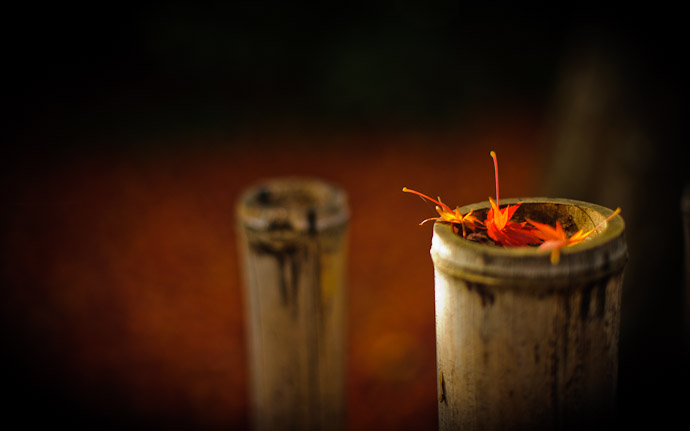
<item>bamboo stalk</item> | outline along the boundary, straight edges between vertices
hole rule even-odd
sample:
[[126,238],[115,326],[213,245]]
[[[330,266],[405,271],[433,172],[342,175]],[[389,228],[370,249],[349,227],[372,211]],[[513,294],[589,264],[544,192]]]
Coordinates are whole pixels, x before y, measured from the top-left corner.
[[[550,262],[549,254],[530,247],[505,248],[468,241],[453,233],[447,224],[437,223],[434,228],[431,252],[435,270],[436,321],[440,429],[563,429],[605,425],[614,422],[615,412],[622,277],[627,254],[622,217],[616,217],[607,223],[606,229],[577,246],[564,250],[560,262],[555,265]],[[552,224],[558,219],[568,229],[591,228],[612,213],[609,209],[588,203],[557,199],[525,199],[516,216]],[[460,209],[463,214],[472,209],[480,215],[489,205],[475,204]]]
[[345,193],[333,185],[314,179],[283,178],[268,181],[248,189],[240,199],[237,211],[239,226],[240,247],[244,268],[252,418],[255,429],[264,430],[295,429],[293,430],[343,429],[345,404],[344,375],[346,299],[345,268],[348,210]]

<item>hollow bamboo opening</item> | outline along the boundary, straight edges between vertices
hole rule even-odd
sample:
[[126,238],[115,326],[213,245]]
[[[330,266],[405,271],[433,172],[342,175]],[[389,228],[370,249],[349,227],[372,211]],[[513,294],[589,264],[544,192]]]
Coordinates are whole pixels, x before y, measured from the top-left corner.
[[[574,278],[599,278],[604,274],[616,272],[627,262],[627,250],[623,236],[625,225],[622,217],[618,216],[605,223],[585,241],[563,249],[560,262],[554,265],[549,261],[550,252],[541,250],[536,247],[505,247],[483,244],[465,239],[453,232],[448,224],[435,223],[431,253],[435,264],[444,270],[457,276],[493,284],[502,284],[508,281],[512,284],[534,285],[534,280],[541,280],[550,285],[567,284]],[[543,198],[503,199],[500,206],[522,202],[512,221],[522,222],[528,218],[543,223],[554,225],[558,221],[562,224],[567,234],[571,235],[580,229],[590,230],[595,228],[614,212],[610,209],[594,204],[574,200]],[[489,208],[488,201],[465,206],[460,209],[463,214],[472,210],[482,220]]]

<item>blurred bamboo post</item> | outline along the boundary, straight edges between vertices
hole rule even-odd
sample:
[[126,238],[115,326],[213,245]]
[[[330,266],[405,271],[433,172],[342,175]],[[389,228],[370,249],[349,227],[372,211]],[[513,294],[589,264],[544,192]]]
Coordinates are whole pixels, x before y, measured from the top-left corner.
[[281,430],[343,429],[344,424],[345,392],[344,388],[346,304],[345,269],[348,208],[345,191],[333,185],[316,179],[280,178],[267,181],[246,190],[239,200],[237,211],[240,251],[243,259],[250,375],[250,385],[253,426],[260,430]]
[[[621,294],[623,271],[627,258],[623,218],[615,217],[590,240],[563,251],[560,262],[552,265],[548,254],[531,247],[505,248],[469,241],[453,233],[447,224],[435,223],[431,251],[435,273],[437,364],[439,399],[439,425],[441,430],[470,429],[583,429],[597,428],[611,424],[615,415]],[[558,219],[570,234],[580,228],[591,229],[613,212],[609,209],[588,203],[561,199],[534,198],[524,200],[516,215],[552,224]],[[488,202],[461,207],[462,214],[472,209],[481,216],[488,210]],[[515,204],[517,200],[501,201]]]

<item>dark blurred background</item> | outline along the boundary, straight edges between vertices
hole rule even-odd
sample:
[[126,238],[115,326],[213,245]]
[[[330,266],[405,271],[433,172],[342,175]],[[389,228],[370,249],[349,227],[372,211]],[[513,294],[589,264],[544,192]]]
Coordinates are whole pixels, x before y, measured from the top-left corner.
[[432,228],[416,224],[433,213],[433,207],[399,191],[404,185],[440,197],[453,206],[480,201],[494,194],[490,149],[499,153],[502,197],[552,195],[623,208],[630,254],[624,290],[619,373],[620,423],[672,423],[687,403],[688,289],[684,279],[680,194],[688,179],[685,130],[681,128],[684,27],[679,11],[652,7],[509,8],[441,2],[339,7],[266,2],[210,5],[186,4],[9,6],[3,24],[4,117],[2,171],[2,305],[4,419],[9,422],[107,428],[245,429],[249,426],[243,308],[234,229],[234,206],[241,189],[267,176],[315,175],[339,183],[349,192],[351,209],[349,278],[348,429],[433,429],[437,428],[433,286],[433,268],[428,254]]

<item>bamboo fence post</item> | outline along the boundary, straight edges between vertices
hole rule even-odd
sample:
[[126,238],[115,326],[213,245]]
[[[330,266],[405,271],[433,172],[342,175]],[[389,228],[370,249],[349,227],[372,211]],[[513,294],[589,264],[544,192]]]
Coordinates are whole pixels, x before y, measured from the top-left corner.
[[345,392],[344,388],[346,305],[345,269],[348,208],[345,191],[333,185],[316,179],[292,178],[272,179],[246,190],[239,200],[237,212],[240,253],[243,259],[250,376],[250,393],[253,427],[260,430],[281,430],[342,429],[344,424]]
[[[453,233],[447,224],[435,223],[431,251],[435,274],[435,287],[439,426],[441,430],[462,429],[561,429],[605,426],[615,420],[615,412],[622,277],[627,255],[623,218],[615,217],[590,240],[563,251],[560,262],[552,265],[548,254],[531,247],[505,248],[469,241]],[[515,216],[552,224],[558,219],[570,233],[580,228],[591,229],[613,212],[609,209],[588,203],[561,199],[529,198],[524,200]],[[488,203],[469,205],[460,209],[464,214],[473,208],[477,215],[487,211]],[[502,200],[501,204],[518,202],[518,200]]]

